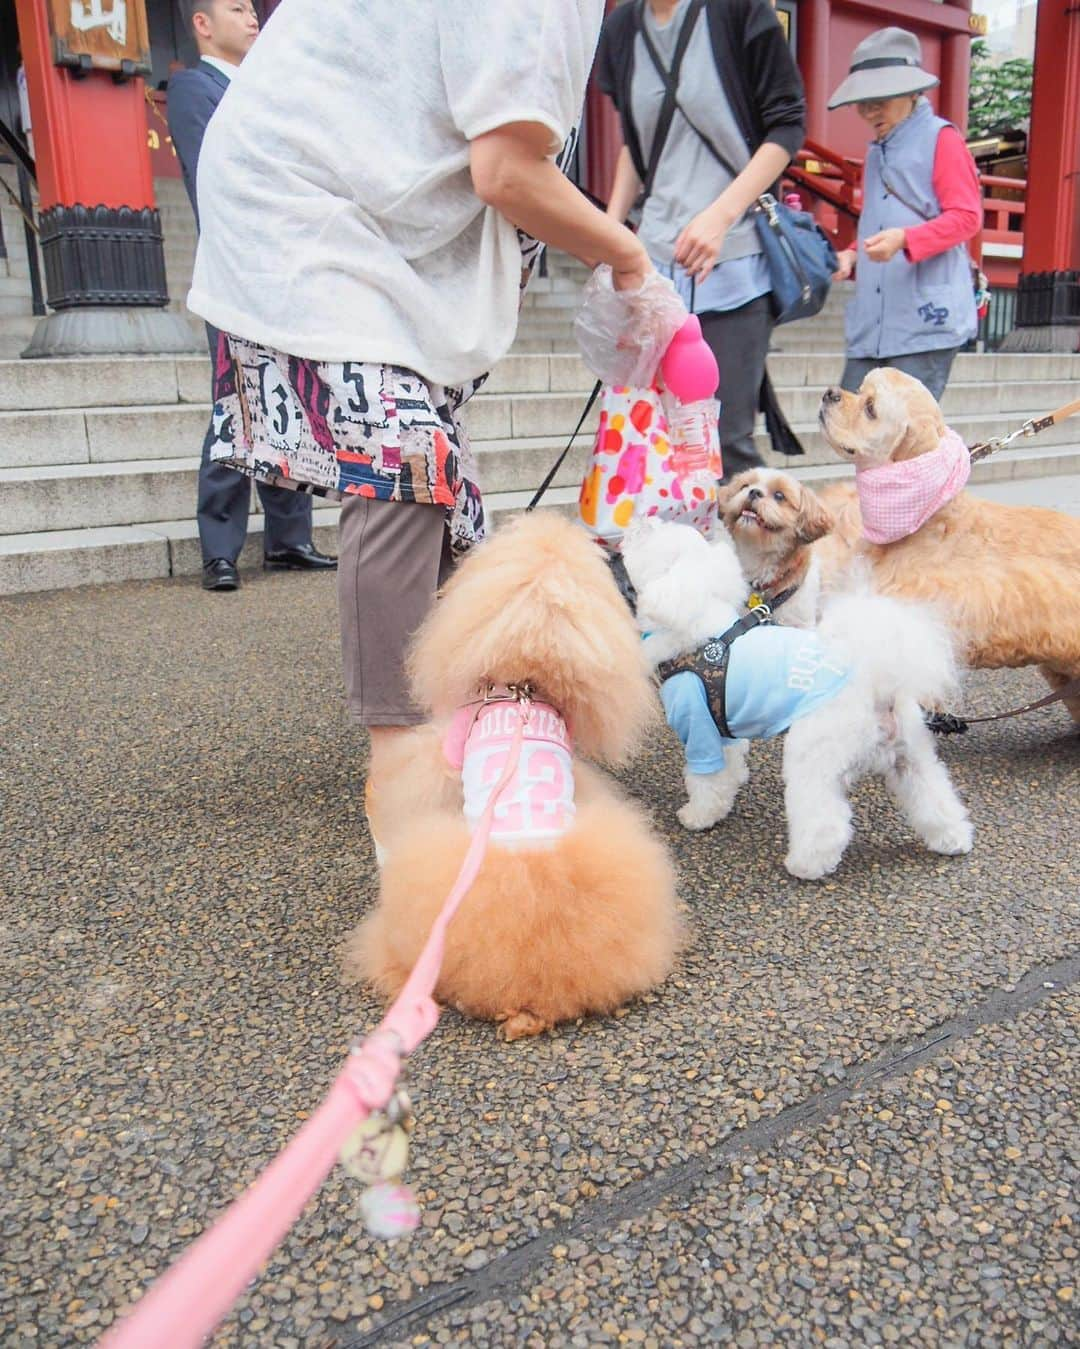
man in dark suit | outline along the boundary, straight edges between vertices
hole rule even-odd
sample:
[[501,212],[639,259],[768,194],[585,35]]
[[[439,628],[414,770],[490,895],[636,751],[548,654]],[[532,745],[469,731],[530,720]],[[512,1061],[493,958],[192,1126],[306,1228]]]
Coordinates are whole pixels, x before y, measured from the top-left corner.
[[[206,126],[229,86],[232,71],[239,65],[258,35],[258,20],[250,0],[183,0],[182,6],[201,56],[197,67],[174,74],[168,84],[168,118],[171,137],[182,168],[185,186],[198,222],[196,187],[198,161]],[[240,585],[236,562],[246,537],[250,500],[250,482],[244,474],[209,459],[213,437],[212,424],[204,440],[198,487],[197,516],[203,560],[202,588],[213,591],[235,590]],[[257,483],[264,512],[264,566],[269,569],[334,569],[337,559],[320,553],[312,542],[312,508],[310,496],[288,489]],[[219,332],[207,324],[207,335],[212,363],[216,355]]]

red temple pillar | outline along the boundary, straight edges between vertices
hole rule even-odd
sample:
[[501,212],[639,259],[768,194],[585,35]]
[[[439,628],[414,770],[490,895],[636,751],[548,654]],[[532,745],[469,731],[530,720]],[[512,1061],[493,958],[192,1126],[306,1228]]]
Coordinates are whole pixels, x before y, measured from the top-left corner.
[[1036,22],[1036,37],[1022,272],[1017,289],[1016,330],[1006,340],[1006,347],[1016,350],[1073,352],[1080,349],[1080,290],[1075,275],[1080,266],[1080,11],[1068,0],[1039,0]]
[[[969,31],[953,31],[945,31],[941,36],[939,114],[955,124],[961,131],[966,133],[968,114],[971,36]],[[944,0],[947,5],[970,14],[972,0]]]
[[141,0],[129,0],[118,19],[110,25],[111,0],[90,7],[67,4],[69,19],[52,0],[16,0],[16,13],[34,132],[41,249],[45,265],[48,303],[54,312],[41,321],[24,356],[43,356],[193,350],[193,335],[182,317],[168,312],[161,223],[155,206],[149,154],[143,80],[137,76],[138,63],[126,53],[145,36],[146,22]]
[[1037,12],[1035,63],[1029,145],[1028,190],[1024,229],[1024,273],[1080,268],[1080,12],[1066,0],[1040,0]]
[[830,0],[801,0],[798,9],[798,64],[805,83],[807,111],[807,138],[822,143],[828,143],[827,103],[830,92]]

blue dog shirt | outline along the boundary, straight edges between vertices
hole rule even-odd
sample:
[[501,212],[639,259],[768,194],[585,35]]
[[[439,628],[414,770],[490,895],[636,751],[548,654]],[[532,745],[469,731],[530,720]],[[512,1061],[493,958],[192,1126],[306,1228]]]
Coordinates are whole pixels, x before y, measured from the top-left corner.
[[[810,630],[765,625],[742,634],[731,644],[725,686],[725,713],[730,728],[737,739],[767,739],[786,731],[790,725],[836,695],[849,681],[850,673]],[[697,674],[684,670],[663,682],[660,692],[668,722],[683,744],[690,772],[705,774],[721,771],[725,764],[724,747],[734,742],[722,736],[710,712],[704,684]]]

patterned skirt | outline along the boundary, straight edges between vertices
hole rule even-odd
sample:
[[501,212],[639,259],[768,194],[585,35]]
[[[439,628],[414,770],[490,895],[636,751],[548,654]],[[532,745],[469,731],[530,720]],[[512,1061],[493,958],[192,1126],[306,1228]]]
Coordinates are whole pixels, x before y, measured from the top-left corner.
[[221,332],[214,361],[212,458],[273,485],[338,499],[354,494],[380,500],[443,505],[448,512],[452,547],[459,554],[484,537],[483,504],[467,435],[458,418],[459,409],[483,382],[484,376],[459,389],[432,385],[410,370],[381,363],[323,362],[284,354]]

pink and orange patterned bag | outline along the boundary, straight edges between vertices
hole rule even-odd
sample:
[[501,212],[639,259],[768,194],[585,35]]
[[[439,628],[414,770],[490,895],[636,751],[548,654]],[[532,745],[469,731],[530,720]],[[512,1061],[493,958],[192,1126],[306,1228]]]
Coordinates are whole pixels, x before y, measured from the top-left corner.
[[590,462],[583,481],[579,501],[580,518],[585,526],[602,544],[617,552],[623,533],[632,520],[650,517],[680,521],[707,533],[718,512],[718,480],[723,472],[714,412],[703,414],[698,406],[677,411],[691,413],[672,429],[660,392],[654,387],[604,386],[600,396],[600,418]]

